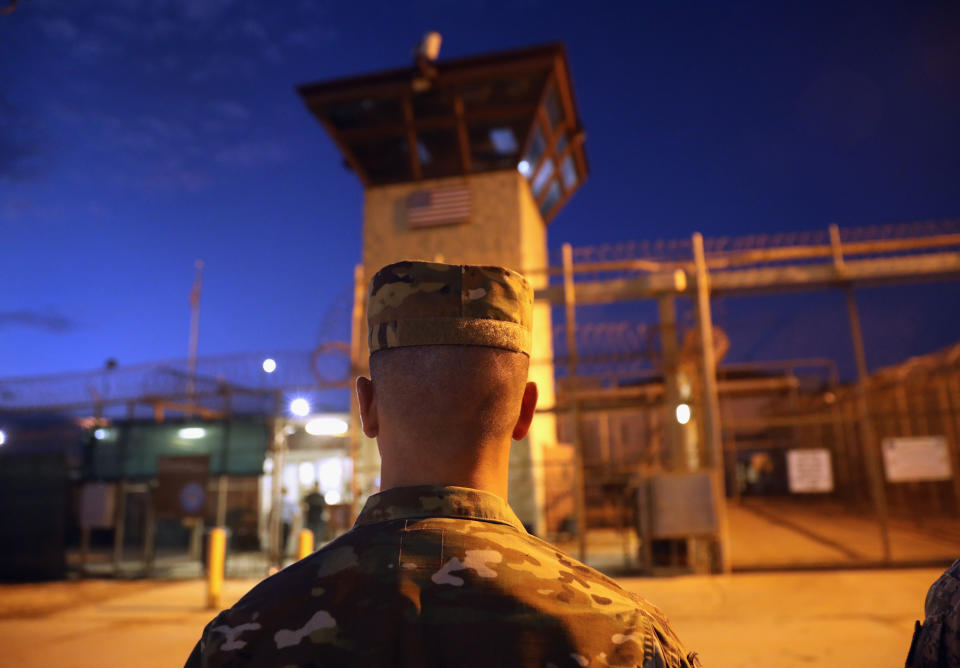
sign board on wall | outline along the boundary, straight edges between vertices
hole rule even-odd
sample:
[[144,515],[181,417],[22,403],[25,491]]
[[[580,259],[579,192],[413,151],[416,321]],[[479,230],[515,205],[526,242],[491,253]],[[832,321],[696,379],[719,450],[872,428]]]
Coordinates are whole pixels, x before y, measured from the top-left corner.
[[882,444],[884,465],[886,480],[890,482],[909,482],[947,480],[951,478],[950,460],[946,440],[943,436],[917,436],[915,437],[893,437],[884,439]]
[[80,510],[80,525],[84,528],[113,528],[115,520],[115,485],[111,483],[85,483],[81,489]]
[[209,468],[209,456],[163,456],[157,458],[157,488],[154,498],[155,510],[158,517],[186,518],[203,516],[206,505],[206,491]]
[[830,454],[829,450],[825,448],[787,450],[787,467],[789,490],[793,493],[806,493],[829,492],[833,491],[834,487]]

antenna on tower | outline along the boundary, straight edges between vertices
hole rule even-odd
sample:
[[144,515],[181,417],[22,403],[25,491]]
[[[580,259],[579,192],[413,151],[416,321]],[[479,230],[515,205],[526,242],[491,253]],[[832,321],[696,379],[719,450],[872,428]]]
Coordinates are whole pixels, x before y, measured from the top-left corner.
[[417,49],[417,60],[424,59],[431,62],[436,61],[438,58],[442,42],[442,35],[438,32],[432,31],[425,33]]
[[419,92],[430,88],[432,79],[436,78],[437,72],[434,64],[439,56],[442,40],[441,33],[434,31],[425,33],[415,51],[415,61],[421,75],[414,78],[413,85],[414,90]]

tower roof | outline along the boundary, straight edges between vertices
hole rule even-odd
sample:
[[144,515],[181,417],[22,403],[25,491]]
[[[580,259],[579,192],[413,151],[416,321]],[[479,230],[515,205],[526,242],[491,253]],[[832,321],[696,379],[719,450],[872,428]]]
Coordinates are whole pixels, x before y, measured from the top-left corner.
[[412,67],[298,86],[298,91],[309,109],[327,130],[365,187],[517,168],[528,180],[545,222],[551,220],[587,176],[588,168],[584,148],[584,135],[578,115],[565,50],[560,43],[438,62],[420,60]]

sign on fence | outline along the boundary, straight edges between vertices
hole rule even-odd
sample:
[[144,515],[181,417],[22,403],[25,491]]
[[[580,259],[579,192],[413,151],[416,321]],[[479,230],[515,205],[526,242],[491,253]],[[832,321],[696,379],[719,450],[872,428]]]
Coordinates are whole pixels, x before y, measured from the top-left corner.
[[821,448],[801,449],[787,450],[787,468],[789,489],[791,493],[816,493],[833,491],[834,486],[829,449]]
[[891,437],[883,440],[883,457],[886,479],[890,482],[906,482],[947,480],[951,478],[950,462],[946,440],[943,436],[918,436],[914,437]]

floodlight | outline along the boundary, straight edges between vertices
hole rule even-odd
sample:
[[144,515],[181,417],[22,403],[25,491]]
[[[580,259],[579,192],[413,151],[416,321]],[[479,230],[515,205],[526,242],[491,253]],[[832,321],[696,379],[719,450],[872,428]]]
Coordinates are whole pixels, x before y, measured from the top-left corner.
[[311,409],[309,402],[305,399],[300,397],[290,401],[290,412],[295,415],[301,417],[305,417],[310,413]]

